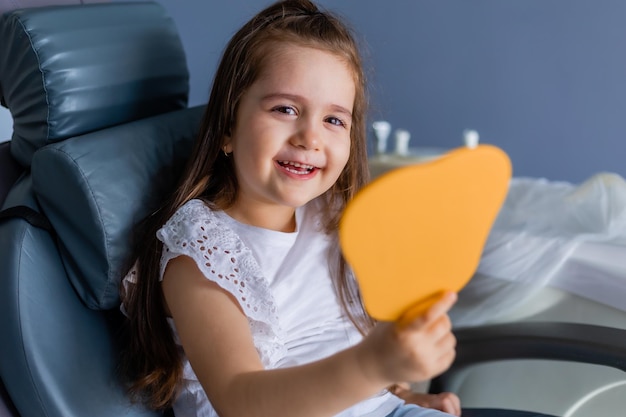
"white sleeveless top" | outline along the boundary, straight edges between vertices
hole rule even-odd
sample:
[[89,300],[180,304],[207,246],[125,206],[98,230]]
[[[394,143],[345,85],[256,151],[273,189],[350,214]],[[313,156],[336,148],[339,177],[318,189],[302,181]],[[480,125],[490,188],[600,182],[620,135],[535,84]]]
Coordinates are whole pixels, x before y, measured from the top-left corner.
[[[223,212],[210,210],[201,200],[191,200],[179,209],[156,234],[164,244],[161,262],[161,280],[168,261],[180,255],[186,255],[193,259],[206,278],[215,282],[237,299],[248,319],[255,346],[266,369],[281,368],[299,365],[323,358],[357,343],[361,340],[361,335],[343,313],[334,290],[328,267],[328,253],[333,244],[331,238],[321,231],[316,200],[296,211],[297,231],[293,233],[278,232],[239,223]],[[184,385],[174,407],[176,417],[217,417],[186,357],[184,363]],[[379,395],[359,403],[337,415],[337,417],[384,417],[404,401],[383,390]],[[170,324],[176,336],[175,324],[170,319]]]

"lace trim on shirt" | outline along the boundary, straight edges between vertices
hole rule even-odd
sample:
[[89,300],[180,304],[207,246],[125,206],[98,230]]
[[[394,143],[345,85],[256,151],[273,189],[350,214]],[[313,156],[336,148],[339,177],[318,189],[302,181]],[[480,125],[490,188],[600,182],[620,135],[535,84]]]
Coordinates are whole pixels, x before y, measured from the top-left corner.
[[235,297],[249,320],[254,341],[263,363],[267,367],[271,367],[287,352],[280,340],[281,333],[274,298],[254,256],[232,229],[228,228],[201,200],[191,200],[180,208],[157,233],[157,238],[164,243],[160,267],[161,280],[168,262],[179,255],[186,255],[193,259],[206,278],[216,283]]

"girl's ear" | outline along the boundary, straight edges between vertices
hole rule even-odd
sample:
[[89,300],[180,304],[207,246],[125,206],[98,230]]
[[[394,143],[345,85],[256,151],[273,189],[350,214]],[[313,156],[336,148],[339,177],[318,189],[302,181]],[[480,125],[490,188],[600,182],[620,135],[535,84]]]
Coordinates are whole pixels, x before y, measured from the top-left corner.
[[224,136],[223,140],[223,144],[222,148],[225,154],[229,154],[232,153],[233,150],[230,136]]

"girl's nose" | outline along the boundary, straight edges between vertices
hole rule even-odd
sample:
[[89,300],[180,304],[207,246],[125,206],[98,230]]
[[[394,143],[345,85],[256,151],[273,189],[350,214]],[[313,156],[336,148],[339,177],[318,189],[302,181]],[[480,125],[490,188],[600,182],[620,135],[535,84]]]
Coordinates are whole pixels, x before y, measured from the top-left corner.
[[321,142],[319,127],[310,121],[302,121],[299,127],[297,132],[293,135],[290,142],[294,146],[302,149],[311,150],[319,150]]

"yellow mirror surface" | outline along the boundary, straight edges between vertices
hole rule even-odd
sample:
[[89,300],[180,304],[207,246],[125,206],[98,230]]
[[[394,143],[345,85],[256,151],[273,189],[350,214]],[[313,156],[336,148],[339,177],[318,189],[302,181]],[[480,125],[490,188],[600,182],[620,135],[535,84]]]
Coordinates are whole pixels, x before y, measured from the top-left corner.
[[508,156],[499,148],[489,145],[480,145],[474,148],[466,147],[455,149],[432,161],[399,168],[382,175],[363,188],[348,205],[341,220],[339,232],[340,243],[346,259],[353,269],[359,284],[365,306],[369,314],[377,320],[397,321],[411,309],[411,316],[418,315],[430,306],[442,291],[458,292],[470,279],[477,269],[487,237],[507,194],[511,173],[511,165]]

